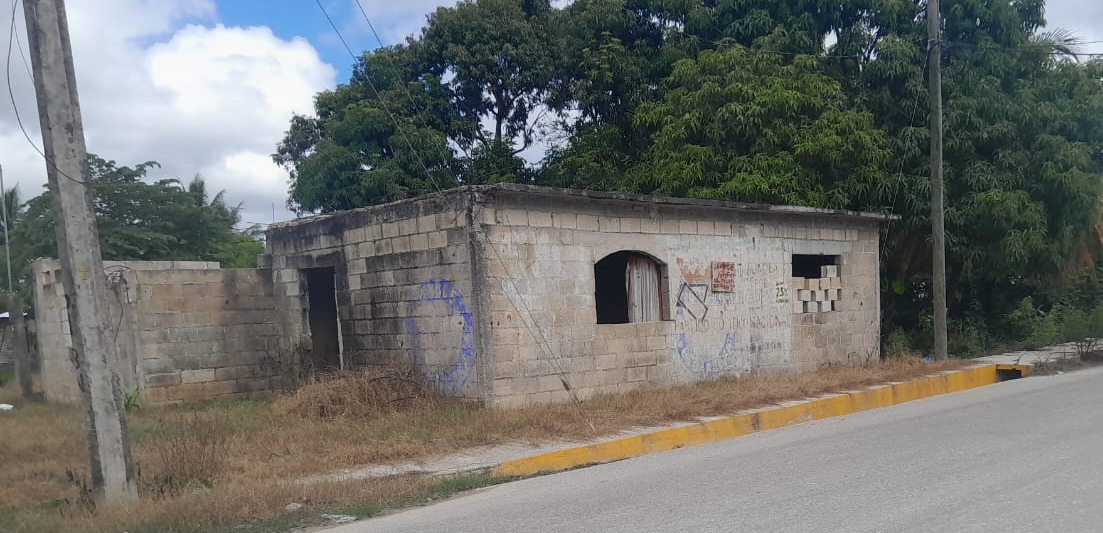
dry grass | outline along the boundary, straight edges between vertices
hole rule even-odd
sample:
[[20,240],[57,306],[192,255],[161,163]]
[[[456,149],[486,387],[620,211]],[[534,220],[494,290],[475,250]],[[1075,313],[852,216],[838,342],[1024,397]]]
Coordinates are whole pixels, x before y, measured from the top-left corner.
[[[424,459],[475,447],[512,442],[541,442],[595,437],[576,407],[562,405],[491,411],[429,395],[413,381],[380,378],[380,373],[366,373],[326,379],[271,402],[233,401],[179,407],[147,408],[131,413],[129,421],[143,495],[142,503],[121,514],[90,514],[79,505],[80,489],[68,479],[67,470],[86,477],[86,451],[80,412],[72,407],[21,403],[10,386],[0,390],[0,401],[19,405],[15,411],[0,414],[0,531],[22,532],[194,532],[261,519],[277,519],[288,502],[307,502],[315,513],[365,502],[377,506],[410,499],[440,482],[424,478],[371,479],[337,484],[291,484],[289,479],[369,464]],[[585,414],[603,436],[625,429],[730,413],[748,408],[891,381],[900,381],[965,365],[960,361],[922,363],[912,359],[826,369],[814,373],[713,381],[690,386],[594,398],[584,403]]]

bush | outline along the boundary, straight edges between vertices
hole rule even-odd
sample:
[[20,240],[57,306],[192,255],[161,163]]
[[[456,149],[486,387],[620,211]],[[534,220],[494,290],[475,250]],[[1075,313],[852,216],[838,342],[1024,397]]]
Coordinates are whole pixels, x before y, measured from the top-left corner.
[[1007,315],[1007,322],[1014,339],[1020,342],[1024,349],[1038,349],[1055,344],[1060,336],[1058,316],[1059,309],[1052,310],[1048,313],[1035,306],[1033,298],[1028,296],[1021,300],[1017,308]]
[[1063,340],[1075,343],[1078,356],[1082,359],[1092,357],[1099,347],[1100,340],[1103,339],[1103,304],[1089,311],[1080,309],[1065,309],[1061,315],[1061,336]]
[[437,396],[424,387],[422,378],[412,370],[365,369],[354,371],[317,376],[305,385],[277,400],[274,405],[276,413],[293,415],[305,418],[373,418],[380,415],[435,402]]
[[882,355],[886,359],[891,359],[905,356],[914,355],[916,351],[913,336],[911,333],[901,329],[895,329],[886,336],[883,345]]

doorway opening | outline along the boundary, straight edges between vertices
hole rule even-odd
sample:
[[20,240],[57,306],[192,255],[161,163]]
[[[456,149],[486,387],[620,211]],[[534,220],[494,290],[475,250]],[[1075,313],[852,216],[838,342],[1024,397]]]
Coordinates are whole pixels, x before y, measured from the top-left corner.
[[343,366],[336,292],[336,273],[333,267],[308,268],[302,271],[306,284],[306,290],[308,314],[308,323],[313,347],[311,356],[312,370],[322,372],[340,370]]

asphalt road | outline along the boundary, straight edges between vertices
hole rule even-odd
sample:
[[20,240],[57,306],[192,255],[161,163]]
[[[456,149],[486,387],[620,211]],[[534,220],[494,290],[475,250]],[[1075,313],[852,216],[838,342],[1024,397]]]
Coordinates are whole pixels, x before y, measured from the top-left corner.
[[1048,377],[1032,377],[969,391],[743,437],[737,439],[502,485],[432,505],[333,529],[327,533],[412,532],[602,532],[877,532],[967,532],[1066,533],[1103,531],[1103,368]]

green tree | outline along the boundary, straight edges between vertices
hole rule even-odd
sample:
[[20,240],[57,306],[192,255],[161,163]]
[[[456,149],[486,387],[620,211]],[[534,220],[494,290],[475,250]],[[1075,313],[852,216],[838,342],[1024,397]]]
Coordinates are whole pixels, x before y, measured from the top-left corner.
[[[1096,228],[1103,173],[1101,150],[1103,146],[1103,77],[1098,63],[1078,63],[1064,59],[1076,44],[1065,32],[1043,31],[1042,2],[960,2],[943,14],[947,50],[942,59],[944,72],[945,165],[949,295],[951,316],[958,321],[997,326],[1028,294],[1060,292],[1078,268],[1095,264],[1100,236]],[[927,152],[927,95],[923,64],[925,36],[919,4],[904,19],[914,16],[914,23],[897,25],[877,42],[869,60],[841,70],[857,103],[874,114],[891,141],[896,162],[865,204],[868,208],[890,210],[903,216],[887,230],[884,252],[884,276],[893,288],[885,297],[886,323],[907,327],[923,321],[929,305],[930,236]],[[990,330],[997,337],[1015,337],[1014,330]]]
[[295,116],[272,159],[289,171],[290,177],[288,207],[297,213],[328,212],[397,200],[455,186],[456,161],[449,140],[461,147],[470,147],[474,141],[468,125],[450,108],[451,92],[434,75],[421,73],[414,54],[406,46],[396,46],[365,54],[359,60],[349,84],[319,93],[315,98],[316,117]]
[[639,165],[629,171],[632,190],[651,194],[848,208],[870,188],[881,171],[887,156],[884,135],[873,127],[873,115],[852,110],[838,83],[819,69],[814,58],[802,55],[790,62],[767,50],[748,49],[738,46],[701,52],[696,60],[680,60],[666,83],[669,90],[662,101],[639,106],[635,122],[653,131],[651,144]]
[[[226,243],[238,239],[234,227],[239,221],[239,208],[225,205],[223,192],[209,199],[204,180],[197,175],[187,186],[174,179],[164,179],[153,182],[145,181],[150,170],[158,167],[154,161],[131,166],[119,166],[114,162],[90,155],[86,175],[90,185],[103,259],[108,260],[216,260],[220,249]],[[24,279],[32,259],[43,257],[57,257],[52,193],[48,191],[26,202],[26,211],[11,234],[13,249],[13,265],[18,265]]]
[[[497,153],[507,148],[515,156],[535,142],[542,110],[550,92],[558,64],[555,44],[557,36],[552,30],[550,1],[546,0],[470,0],[461,2],[454,7],[441,7],[429,16],[428,24],[421,34],[421,47],[427,71],[440,79],[449,78],[447,84],[452,94],[452,105],[468,126],[483,153]],[[480,175],[476,173],[468,183],[478,182]]]

